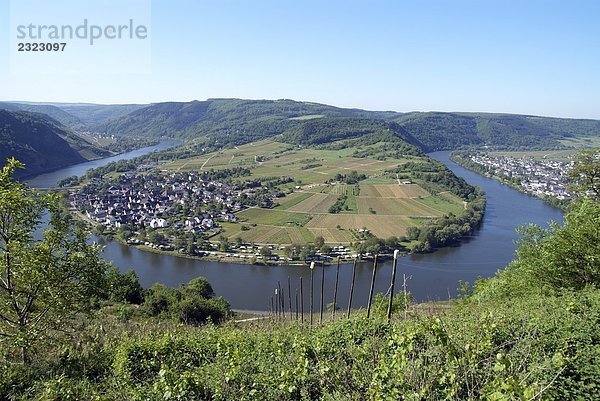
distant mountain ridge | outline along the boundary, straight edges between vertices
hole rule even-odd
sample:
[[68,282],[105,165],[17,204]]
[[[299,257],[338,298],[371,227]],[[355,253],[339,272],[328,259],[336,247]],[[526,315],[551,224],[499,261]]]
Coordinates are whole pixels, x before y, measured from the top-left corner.
[[8,157],[15,157],[26,165],[25,171],[19,171],[18,175],[23,177],[57,169],[96,158],[108,156],[108,152],[102,150],[91,144],[57,121],[44,114],[21,111],[8,111],[0,108],[0,158],[2,165]]
[[574,143],[595,144],[600,134],[600,120],[569,119],[508,114],[454,112],[416,112],[404,113],[343,108],[311,102],[301,102],[287,99],[273,100],[209,99],[204,101],[166,102],[150,104],[108,105],[64,103],[0,102],[2,133],[0,137],[0,157],[15,156],[28,164],[27,174],[35,174],[108,154],[76,133],[86,131],[124,137],[139,137],[158,138],[165,136],[181,139],[199,147],[216,148],[242,144],[270,137],[298,145],[321,145],[340,140],[363,137],[370,142],[383,138],[403,150],[413,152],[415,146],[422,151],[453,150],[473,147],[482,148],[526,150],[544,150],[564,148]]
[[425,151],[450,150],[468,147],[481,147],[486,146],[502,149],[552,149],[564,147],[563,141],[578,137],[600,137],[600,121],[543,117],[507,114],[422,112],[400,113],[385,111],[369,111],[357,109],[347,109],[315,103],[301,102],[285,99],[279,100],[210,99],[205,101],[156,103],[136,110],[119,118],[99,124],[96,128],[100,131],[116,135],[172,136],[181,138],[220,142],[222,144],[238,144],[282,134],[287,138],[290,131],[307,129],[318,119],[355,118],[358,132],[367,119],[394,122]]
[[4,109],[10,111],[25,111],[42,113],[47,115],[64,125],[75,130],[82,131],[95,131],[95,126],[104,122],[115,119],[148,105],[127,104],[121,105],[107,105],[67,103],[46,103],[24,102],[0,102],[0,109]]

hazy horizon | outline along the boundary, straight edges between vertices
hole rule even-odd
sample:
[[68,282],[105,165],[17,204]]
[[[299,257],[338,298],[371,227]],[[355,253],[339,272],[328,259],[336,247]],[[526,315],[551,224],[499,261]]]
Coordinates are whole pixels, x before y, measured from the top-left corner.
[[69,101],[46,101],[24,100],[0,100],[0,103],[11,103],[34,104],[53,105],[57,104],[68,105],[102,106],[113,105],[142,105],[149,106],[153,104],[166,103],[172,102],[177,103],[184,103],[196,101],[202,101],[223,99],[254,100],[265,100],[269,101],[284,100],[320,104],[347,109],[357,109],[376,112],[394,112],[403,114],[414,113],[448,113],[459,114],[463,113],[484,114],[521,115],[536,117],[555,118],[585,120],[600,120],[600,118],[575,117],[524,113],[520,113],[496,111],[450,110],[405,110],[407,111],[395,110],[373,109],[356,106],[350,106],[348,107],[308,100],[302,100],[286,98],[279,99],[253,98],[210,97],[205,99],[177,100],[166,100],[148,103],[138,102],[116,103],[85,102]]
[[[11,56],[0,57],[0,84],[3,98],[42,102],[114,104],[142,104],[210,98],[273,99],[287,98],[349,108],[372,110],[505,113],[570,118],[600,119],[600,53],[596,51],[600,28],[596,20],[600,12],[600,3],[593,1],[486,1],[458,0],[450,2],[424,1],[327,1],[285,2],[270,0],[216,2],[181,0],[166,2],[142,0],[91,2],[60,0],[49,3],[38,0],[14,0],[0,4],[0,24],[9,26],[14,13],[37,24],[80,23],[84,18],[93,23],[148,17],[148,40],[137,55],[130,62],[147,61],[146,68],[134,69],[126,62],[127,52],[113,50],[114,41],[79,47],[69,44],[63,53],[28,54],[32,72],[11,68],[10,58],[17,54],[12,42],[16,33],[10,28],[0,30],[0,53]],[[59,65],[64,64],[65,72],[48,72],[43,69]],[[84,60],[99,68],[77,68]],[[86,61],[76,50],[86,50]]]

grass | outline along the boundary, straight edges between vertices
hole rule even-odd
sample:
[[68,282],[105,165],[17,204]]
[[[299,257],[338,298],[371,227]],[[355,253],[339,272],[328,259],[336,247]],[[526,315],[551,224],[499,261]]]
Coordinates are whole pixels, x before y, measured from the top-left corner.
[[379,238],[387,238],[391,236],[400,236],[406,234],[406,228],[411,224],[408,217],[402,216],[367,215],[351,214],[326,214],[316,216],[307,223],[306,227],[311,230],[316,229],[331,229],[338,226],[346,230],[355,229],[366,228]]
[[359,214],[370,214],[372,209],[376,214],[383,215],[391,215],[410,216],[414,215],[421,216],[441,216],[444,212],[412,199],[382,198],[361,197],[357,197],[358,210]]
[[250,208],[238,213],[238,218],[246,222],[264,225],[283,226],[304,226],[310,219],[310,215],[303,213],[294,213],[272,209]]
[[450,213],[457,215],[461,213],[464,209],[463,205],[456,202],[440,196],[429,196],[418,200],[418,202],[428,206],[445,214]]
[[282,227],[261,225],[257,225],[254,227],[250,227],[249,231],[238,231],[233,234],[228,231],[225,234],[228,238],[233,239],[239,237],[246,243],[269,244],[301,244],[313,242],[315,237],[311,231],[302,227]]
[[300,121],[307,120],[316,119],[324,117],[324,115],[319,114],[316,114],[312,115],[308,115],[296,117],[289,118],[289,120],[295,120]]
[[347,195],[346,199],[344,203],[343,208],[341,213],[358,213],[358,209],[357,205],[356,196],[352,195]]
[[311,197],[313,193],[303,192],[297,192],[291,194],[280,200],[279,199],[280,205],[276,207],[279,209],[286,210],[298,204]]
[[330,207],[335,203],[337,199],[337,195],[329,194],[313,193],[310,197],[289,209],[297,212],[310,213],[328,213]]
[[600,147],[600,137],[579,137],[577,138],[572,138],[560,140],[559,141],[562,145],[571,146],[579,149],[586,148],[596,148]]
[[326,243],[335,244],[346,244],[352,242],[356,239],[350,230],[346,230],[334,228],[311,228],[310,231],[315,237],[319,236],[323,237]]

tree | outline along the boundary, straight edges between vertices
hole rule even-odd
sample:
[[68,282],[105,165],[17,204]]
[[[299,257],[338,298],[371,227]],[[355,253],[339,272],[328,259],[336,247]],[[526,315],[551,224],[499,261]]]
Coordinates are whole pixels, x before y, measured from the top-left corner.
[[515,263],[519,267],[522,277],[533,277],[543,283],[555,288],[567,288],[580,289],[588,285],[600,285],[600,220],[600,203],[586,197],[571,210],[565,217],[565,221],[563,226],[554,223],[548,231],[536,226],[530,226],[525,229],[521,245],[517,253],[518,257]]
[[162,245],[164,244],[166,240],[165,236],[161,233],[155,231],[151,231],[148,235],[147,237],[149,242],[156,245]]
[[187,241],[185,237],[183,235],[179,234],[180,235],[176,235],[173,245],[177,250],[184,249],[185,249],[187,245]]
[[[75,315],[90,308],[92,299],[104,293],[107,264],[100,257],[100,247],[86,244],[86,234],[82,229],[73,228],[63,219],[58,218],[58,195],[41,195],[21,183],[13,181],[14,170],[25,166],[14,159],[10,159],[0,172],[0,341],[8,346],[19,348],[22,362],[27,365],[30,361],[30,349],[38,342],[55,330],[67,330]],[[50,220],[40,239],[34,238],[33,232],[41,226],[42,218],[46,211],[50,212]]]
[[219,250],[222,252],[227,252],[229,249],[230,244],[229,243],[229,239],[226,237],[222,235],[219,238]]
[[325,241],[323,237],[321,236],[316,236],[314,242],[315,248],[319,248],[319,249],[324,245]]
[[572,190],[581,195],[589,195],[599,199],[600,195],[600,150],[589,150],[587,151],[583,151],[578,154],[573,169],[568,173],[572,181],[573,181]]
[[109,297],[113,302],[119,302],[137,304],[141,304],[144,299],[144,290],[141,286],[137,274],[132,270],[127,271],[125,274],[121,274],[116,267],[113,267],[108,270],[107,278]]
[[414,226],[408,226],[406,230],[406,235],[409,240],[414,240],[418,239],[421,232],[421,231],[418,227]]
[[203,298],[210,298],[214,296],[214,291],[210,283],[203,277],[198,277],[192,280],[181,290],[188,295],[192,295],[199,296]]
[[188,255],[194,255],[196,252],[196,245],[194,241],[193,237],[187,239],[187,242],[185,250]]

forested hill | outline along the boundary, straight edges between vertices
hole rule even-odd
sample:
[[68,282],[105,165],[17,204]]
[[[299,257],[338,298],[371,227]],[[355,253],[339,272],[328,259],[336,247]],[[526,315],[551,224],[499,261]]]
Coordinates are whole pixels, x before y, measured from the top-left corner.
[[[308,140],[307,144],[315,141],[308,135],[315,126],[336,125],[340,122],[322,122],[329,119],[350,118],[355,120],[345,120],[345,133],[331,131],[332,138],[352,132],[369,131],[363,127],[372,125],[368,120],[395,122],[395,131],[401,132],[408,142],[418,144],[424,151],[449,150],[473,146],[478,147],[488,146],[500,149],[551,149],[569,146],[573,141],[600,136],[600,120],[581,120],[504,114],[419,112],[402,113],[339,108],[322,104],[284,100],[209,99],[204,101],[158,103],[138,109],[126,115],[95,126],[96,131],[117,135],[171,136],[221,144],[239,144],[281,134],[288,137],[300,135]],[[353,121],[358,125],[350,130],[346,123]],[[320,135],[317,142],[329,139]]]
[[94,131],[96,125],[115,119],[148,105],[129,104],[115,105],[104,105],[80,103],[46,103],[24,102],[0,102],[0,109],[11,111],[27,111],[45,114],[64,125],[78,131]]
[[24,163],[27,167],[21,176],[27,176],[63,167],[95,158],[107,155],[107,152],[100,150],[74,133],[58,122],[43,114],[20,111],[8,111],[0,109],[0,160],[4,163],[8,157],[14,157]]
[[298,102],[290,100],[274,100],[210,99],[206,101],[194,101],[185,103],[175,102],[159,103],[140,109],[120,118],[97,126],[98,131],[116,135],[136,135],[143,134],[153,136],[160,136],[164,135],[191,138],[214,135],[224,141],[241,143],[283,133],[286,129],[303,124],[307,119],[333,117],[367,117],[369,113],[361,110],[343,109],[319,104]]
[[84,129],[85,126],[79,118],[65,111],[58,107],[51,105],[44,105],[21,103],[12,103],[0,102],[0,109],[11,111],[25,111],[45,114],[55,120],[68,127],[76,129]]
[[327,118],[311,119],[287,129],[282,135],[281,139],[286,142],[307,146],[314,145],[319,145],[344,139],[361,138],[370,139],[374,136],[383,142],[404,142],[422,148],[423,144],[416,139],[400,125],[394,122],[373,119],[361,118],[335,117]]

